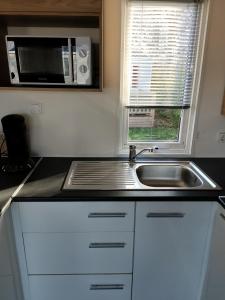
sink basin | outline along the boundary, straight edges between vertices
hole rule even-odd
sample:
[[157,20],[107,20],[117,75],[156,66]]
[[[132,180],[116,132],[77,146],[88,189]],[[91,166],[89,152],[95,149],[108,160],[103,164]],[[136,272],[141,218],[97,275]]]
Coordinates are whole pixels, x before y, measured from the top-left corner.
[[197,187],[202,185],[202,180],[190,169],[180,165],[174,165],[151,165],[140,166],[136,171],[139,179],[141,183],[148,186],[159,187],[174,187],[178,188],[185,187]]
[[155,162],[143,164],[136,165],[136,175],[141,184],[147,187],[159,189],[215,189],[220,187],[214,182],[205,174],[192,162],[184,161],[186,162]]

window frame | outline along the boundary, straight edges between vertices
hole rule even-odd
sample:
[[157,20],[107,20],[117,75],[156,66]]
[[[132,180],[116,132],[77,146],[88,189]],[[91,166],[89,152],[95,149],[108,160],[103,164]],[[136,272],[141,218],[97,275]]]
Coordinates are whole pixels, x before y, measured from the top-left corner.
[[180,137],[178,142],[173,141],[169,142],[158,141],[152,142],[148,142],[134,141],[128,142],[128,116],[129,110],[124,106],[128,105],[126,99],[128,99],[128,88],[126,88],[125,70],[128,70],[127,61],[125,58],[125,46],[127,30],[127,5],[130,0],[121,0],[121,53],[120,60],[121,64],[120,73],[120,108],[121,114],[120,121],[120,154],[128,153],[129,145],[134,144],[136,145],[138,150],[140,150],[147,147],[158,146],[157,153],[152,153],[151,156],[166,155],[191,155],[194,142],[197,117],[198,113],[199,100],[203,70],[203,63],[205,51],[207,35],[209,13],[211,0],[203,0],[200,18],[199,37],[197,43],[196,61],[193,79],[193,86],[191,104],[190,109],[184,109],[183,108],[179,135]]

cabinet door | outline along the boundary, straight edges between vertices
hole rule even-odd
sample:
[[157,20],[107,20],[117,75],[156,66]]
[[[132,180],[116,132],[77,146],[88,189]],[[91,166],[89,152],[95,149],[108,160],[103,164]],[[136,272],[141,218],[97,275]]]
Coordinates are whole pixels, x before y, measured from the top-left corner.
[[208,202],[137,202],[134,259],[133,300],[195,300],[199,299],[202,282],[202,275],[205,256],[205,250],[208,240],[209,225],[212,212],[212,203]]
[[222,207],[218,207],[216,214],[215,219],[214,227],[212,233],[211,247],[209,261],[208,266],[208,270],[206,278],[206,294],[203,300],[225,300],[225,211]]

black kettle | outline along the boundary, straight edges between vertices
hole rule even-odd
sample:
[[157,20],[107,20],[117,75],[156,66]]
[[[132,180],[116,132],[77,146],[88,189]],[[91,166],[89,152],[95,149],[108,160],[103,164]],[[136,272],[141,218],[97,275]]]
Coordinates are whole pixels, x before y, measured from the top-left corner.
[[8,158],[7,163],[3,164],[2,170],[5,172],[12,172],[23,171],[27,169],[32,168],[34,162],[30,159],[30,155],[27,137],[27,129],[25,119],[22,115],[14,114],[4,116],[1,120],[2,126],[5,138],[7,148]]

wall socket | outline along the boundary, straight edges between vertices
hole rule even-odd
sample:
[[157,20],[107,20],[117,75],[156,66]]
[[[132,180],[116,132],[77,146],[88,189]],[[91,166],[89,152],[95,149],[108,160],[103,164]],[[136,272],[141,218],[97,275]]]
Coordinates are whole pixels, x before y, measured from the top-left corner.
[[217,139],[218,143],[225,143],[225,130],[223,131],[219,131],[217,135]]
[[30,109],[30,113],[33,114],[41,114],[42,112],[42,104],[40,103],[34,103],[36,104],[31,104]]

